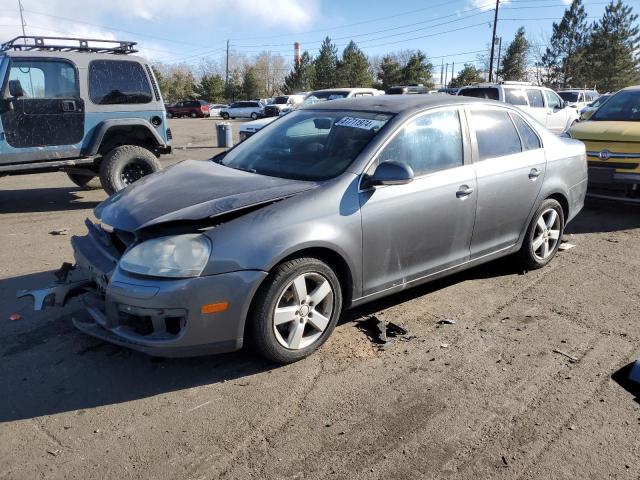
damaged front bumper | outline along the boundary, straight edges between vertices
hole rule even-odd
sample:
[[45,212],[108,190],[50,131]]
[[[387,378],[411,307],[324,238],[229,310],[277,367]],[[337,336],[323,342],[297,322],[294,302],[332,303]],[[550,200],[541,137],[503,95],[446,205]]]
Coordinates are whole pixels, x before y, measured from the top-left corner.
[[[109,240],[110,234],[88,222],[89,235],[71,238],[76,264],[72,267],[67,264],[66,273],[60,273],[58,283],[46,289],[19,292],[18,296],[31,296],[34,300],[34,308],[40,309],[52,306],[64,306],[71,297],[80,295],[85,309],[88,315],[74,319],[75,326],[83,332],[109,342],[157,356],[169,357],[192,356],[233,351],[242,348],[244,325],[251,301],[261,281],[268,275],[261,271],[240,271],[202,277],[179,279],[145,277],[128,273],[118,267],[118,260],[121,254]],[[202,313],[202,305],[225,301],[229,305],[226,310],[215,313]]]

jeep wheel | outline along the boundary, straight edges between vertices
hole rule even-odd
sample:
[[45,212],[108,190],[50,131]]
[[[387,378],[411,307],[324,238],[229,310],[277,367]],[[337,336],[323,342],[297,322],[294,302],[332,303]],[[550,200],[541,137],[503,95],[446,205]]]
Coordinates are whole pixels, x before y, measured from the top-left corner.
[[145,176],[160,170],[161,168],[159,161],[152,152],[140,146],[128,145],[124,145],[115,148],[106,154],[101,161],[100,170],[100,180],[105,191],[110,195],[124,188]]
[[96,175],[86,175],[74,173],[67,172],[67,175],[72,182],[77,186],[87,190],[100,188],[100,184],[96,181],[92,181],[98,176]]

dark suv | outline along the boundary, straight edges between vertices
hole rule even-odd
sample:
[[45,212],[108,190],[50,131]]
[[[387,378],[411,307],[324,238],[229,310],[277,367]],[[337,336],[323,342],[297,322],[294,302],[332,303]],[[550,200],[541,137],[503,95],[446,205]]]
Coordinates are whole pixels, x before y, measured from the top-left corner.
[[184,117],[201,118],[210,116],[209,103],[202,100],[184,100],[186,101],[181,101],[167,107],[166,109],[168,116],[177,118]]
[[142,58],[131,55],[137,51],[133,42],[27,36],[16,38],[0,46],[0,77],[2,81],[2,95],[0,101],[0,176],[57,171],[64,171],[75,184],[85,187],[93,177],[99,176],[103,188],[110,194],[161,168],[157,157],[170,152],[171,133],[167,126],[164,104],[151,68]]

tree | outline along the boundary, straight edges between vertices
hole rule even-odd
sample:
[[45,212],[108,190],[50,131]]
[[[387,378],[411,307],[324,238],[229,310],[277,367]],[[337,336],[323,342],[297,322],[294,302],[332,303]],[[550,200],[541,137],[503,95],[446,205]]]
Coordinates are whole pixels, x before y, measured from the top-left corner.
[[299,62],[295,64],[293,69],[284,79],[283,91],[288,94],[293,94],[297,92],[312,90],[315,82],[315,68],[313,60],[308,51],[304,51],[301,56]]
[[530,45],[525,36],[525,31],[524,27],[520,27],[516,33],[515,37],[507,49],[502,61],[502,66],[497,74],[504,80],[518,81],[523,80],[527,77],[527,56]]
[[159,64],[154,66],[154,71],[159,87],[164,99],[169,102],[174,102],[190,98],[198,97],[195,78],[188,65],[184,64],[169,66]]
[[340,86],[349,87],[372,87],[373,79],[369,66],[369,62],[366,55],[357,46],[354,41],[350,41],[346,48],[343,50],[342,58],[337,65],[337,76]]
[[581,55],[589,37],[589,27],[587,23],[587,14],[581,0],[572,0],[571,5],[565,11],[560,23],[553,23],[553,32],[546,50],[541,60],[537,65],[543,71],[544,83],[551,87],[567,87],[574,83],[579,82],[578,73],[584,70],[582,65],[584,57]]
[[229,102],[234,101],[243,96],[243,92],[242,77],[238,69],[230,70],[229,76],[229,80],[225,86],[225,99]]
[[328,36],[327,35],[321,46],[318,57],[314,61],[315,73],[313,89],[322,89],[334,87],[336,86],[337,73],[337,65],[338,61],[337,54],[337,49]]
[[428,88],[432,88],[434,84],[432,79],[433,75],[433,64],[427,60],[426,55],[419,50],[411,54],[405,66],[401,70],[401,83],[406,84],[422,84]]
[[590,86],[596,86],[602,91],[614,91],[634,83],[638,80],[638,53],[640,46],[639,28],[637,23],[638,15],[633,13],[632,8],[623,4],[621,0],[612,1],[607,6],[601,20],[594,25],[587,49],[589,60]]
[[201,78],[199,83],[196,87],[196,92],[200,98],[202,98],[214,103],[220,103],[224,99],[225,89],[224,80],[220,74],[204,74]]
[[242,93],[245,99],[254,99],[259,98],[262,92],[258,83],[255,67],[250,67],[245,70],[243,77],[242,86]]
[[452,88],[459,88],[476,83],[482,82],[484,79],[482,70],[477,68],[470,64],[465,64],[463,69],[459,72],[456,78],[452,79],[449,85]]
[[402,74],[401,67],[397,60],[389,55],[383,57],[379,66],[378,79],[380,81],[382,89],[386,90],[391,87],[400,84],[402,79]]

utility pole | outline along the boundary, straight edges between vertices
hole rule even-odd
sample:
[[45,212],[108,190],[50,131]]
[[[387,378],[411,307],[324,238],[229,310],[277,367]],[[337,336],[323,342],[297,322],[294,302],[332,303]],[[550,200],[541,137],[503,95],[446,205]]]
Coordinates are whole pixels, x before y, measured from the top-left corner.
[[498,81],[499,80],[498,75],[499,69],[500,71],[501,53],[501,49],[502,37],[499,37],[499,43],[497,63],[496,72],[496,81]]
[[227,40],[226,47],[226,65],[225,82],[225,86],[229,87],[228,86],[229,80],[229,40]]
[[447,62],[445,68],[444,83],[444,87],[445,89],[447,84],[448,70],[448,62]]
[[489,82],[493,82],[493,67],[494,55],[496,35],[496,31],[498,19],[498,15],[499,7],[500,0],[496,0],[495,14],[494,18],[491,48],[489,67]]
[[440,83],[441,87],[444,87],[443,81],[444,69],[444,62],[442,58],[441,63],[441,70]]
[[452,69],[451,82],[453,82],[455,73],[454,66],[455,68],[455,64],[456,63],[452,62]]
[[[23,10],[24,10],[22,5],[21,0],[18,0],[19,10],[21,22],[22,32],[23,36],[26,36],[25,29],[26,23],[24,19]],[[26,39],[24,39],[25,46],[27,44]]]

